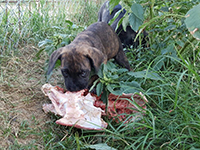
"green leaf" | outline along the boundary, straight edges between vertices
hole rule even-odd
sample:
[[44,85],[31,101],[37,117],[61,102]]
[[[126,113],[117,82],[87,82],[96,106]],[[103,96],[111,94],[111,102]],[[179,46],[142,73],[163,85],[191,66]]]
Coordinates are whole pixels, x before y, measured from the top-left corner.
[[151,72],[147,71],[149,72],[145,71],[140,71],[136,72],[128,72],[128,74],[135,77],[136,78],[147,78],[155,80],[162,80],[162,79],[157,73]]
[[58,29],[63,30],[65,28],[58,26],[53,26],[50,28],[54,29]]
[[115,80],[119,78],[118,74],[109,74],[111,73],[107,74],[107,77],[113,80]]
[[128,72],[128,69],[124,68],[121,68],[117,70],[117,73],[120,74],[127,72]]
[[97,96],[100,96],[103,90],[103,85],[100,81],[100,83],[98,83],[96,88]]
[[167,55],[166,54],[169,56],[171,56],[171,61],[178,60],[179,60],[178,55],[177,57],[176,51],[174,47],[174,44],[171,44],[167,46],[167,48],[161,50],[161,54],[163,55]]
[[187,28],[190,32],[192,36],[198,40],[200,40],[200,4],[198,4],[198,5],[189,10],[186,15],[185,23]]
[[120,82],[120,86],[122,91],[124,92],[122,93],[134,93],[142,91],[141,90],[140,84],[138,82],[134,81],[130,82]]
[[168,31],[176,29],[176,25],[171,25],[167,26],[164,30],[164,31]]
[[114,148],[109,146],[105,143],[98,143],[100,144],[88,145],[85,147],[97,150],[118,150]]
[[116,67],[116,65],[110,61],[108,61],[106,65],[104,66],[106,66],[108,70],[110,70]]
[[41,58],[40,57],[39,58],[40,54],[45,50],[43,49],[42,49],[38,51],[35,56],[36,56],[37,59]]
[[153,66],[154,71],[155,70],[159,70],[163,67],[165,63],[164,63],[166,59],[166,57],[163,57],[156,62],[155,63]]
[[129,17],[130,16],[126,15],[123,20],[122,22],[123,30],[126,31],[126,29],[129,23]]
[[163,55],[167,54],[176,53],[175,49],[173,44],[171,44],[167,46],[167,48],[161,50],[161,54]]
[[131,8],[132,11],[129,17],[129,19],[130,25],[135,32],[137,32],[139,28],[143,23],[144,18],[143,13],[144,15],[143,7],[139,4],[134,3]]
[[99,78],[103,78],[104,67],[104,63],[103,65],[102,63],[97,74],[99,77]]
[[42,41],[41,40],[38,44],[38,47],[42,47],[47,44],[52,44],[54,42],[52,40],[46,39]]
[[108,96],[109,94],[108,89],[107,91],[104,87],[103,92],[101,96],[101,99],[103,102],[104,103],[107,105],[108,101]]
[[56,37],[58,37],[56,36],[63,38],[65,38],[69,36],[69,34],[65,34],[57,33],[53,35]]
[[69,20],[65,20],[66,24],[67,22],[70,26],[74,25],[72,24],[74,23]]
[[[112,84],[108,84],[106,87],[110,93],[114,94],[115,95],[122,95],[123,93],[123,92],[120,87],[120,90],[114,90],[114,89],[116,86],[117,85]],[[120,85],[117,86],[118,88],[119,86]]]

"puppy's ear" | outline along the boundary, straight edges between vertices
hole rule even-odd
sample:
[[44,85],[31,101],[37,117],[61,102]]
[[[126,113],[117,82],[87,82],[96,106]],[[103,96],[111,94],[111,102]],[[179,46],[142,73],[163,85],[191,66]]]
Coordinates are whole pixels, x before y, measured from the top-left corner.
[[93,68],[94,66],[95,72],[98,72],[99,68],[102,63],[105,63],[106,65],[107,59],[107,58],[101,51],[96,48],[89,48],[84,52],[84,56],[85,54],[91,61]]
[[49,64],[47,74],[48,75],[51,73],[54,67],[57,60],[60,59],[61,55],[63,51],[63,48],[59,48],[58,50],[54,51],[51,55],[49,60]]

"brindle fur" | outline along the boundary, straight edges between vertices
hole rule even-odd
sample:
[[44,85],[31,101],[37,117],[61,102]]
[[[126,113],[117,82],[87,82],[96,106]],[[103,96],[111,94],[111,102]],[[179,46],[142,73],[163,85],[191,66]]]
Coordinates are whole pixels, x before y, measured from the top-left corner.
[[117,35],[110,26],[103,22],[98,22],[91,25],[84,31],[77,35],[77,37],[68,45],[64,47],[60,48],[52,53],[49,60],[49,66],[47,74],[50,74],[54,67],[57,59],[61,59],[61,69],[65,82],[66,89],[70,91],[78,91],[88,87],[89,79],[92,68],[94,68],[95,72],[97,73],[101,64],[106,63],[109,59],[114,58],[118,64],[130,70],[130,66],[126,56],[125,55],[121,42]]

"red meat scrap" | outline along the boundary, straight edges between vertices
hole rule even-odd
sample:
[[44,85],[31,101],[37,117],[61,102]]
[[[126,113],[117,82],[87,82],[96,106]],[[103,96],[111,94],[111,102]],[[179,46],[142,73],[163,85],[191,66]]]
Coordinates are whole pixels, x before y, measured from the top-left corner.
[[[131,117],[124,123],[126,123],[130,121],[134,121],[139,119],[142,118],[141,112],[145,112],[146,106],[147,105],[145,105],[148,101],[144,95],[140,92],[139,94],[131,94],[133,93],[127,94],[123,94],[120,96],[110,93],[108,97],[108,101],[107,112],[102,113],[102,115],[109,116],[107,117],[111,118],[117,122],[126,120],[127,113],[128,114],[136,114]],[[107,109],[106,108],[106,104],[105,104],[100,100],[96,100],[94,104],[94,106],[99,107],[103,110]],[[135,106],[133,103],[134,100],[137,105]],[[138,104],[139,106],[138,108],[137,106]],[[133,102],[130,102],[131,101]],[[139,108],[140,107],[142,108]]]

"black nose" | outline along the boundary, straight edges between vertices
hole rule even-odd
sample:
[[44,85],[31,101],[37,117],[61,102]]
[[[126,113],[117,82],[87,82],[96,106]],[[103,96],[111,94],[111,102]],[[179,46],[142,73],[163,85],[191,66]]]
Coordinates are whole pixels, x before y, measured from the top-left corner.
[[81,83],[83,82],[77,82],[76,80],[76,82],[73,80],[65,80],[65,86],[68,91],[73,92],[79,91],[85,89],[87,85],[88,84]]
[[85,88],[84,87],[80,87],[75,85],[70,85],[66,86],[66,89],[71,92],[76,92],[81,90]]

